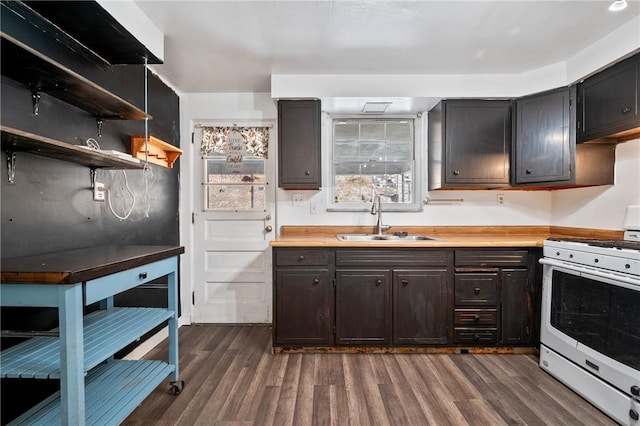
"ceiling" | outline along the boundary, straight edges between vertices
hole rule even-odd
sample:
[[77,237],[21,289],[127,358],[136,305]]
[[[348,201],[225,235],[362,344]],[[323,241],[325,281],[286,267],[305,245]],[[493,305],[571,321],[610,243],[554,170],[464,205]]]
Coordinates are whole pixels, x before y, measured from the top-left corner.
[[139,0],[135,3],[165,35],[164,64],[151,67],[180,93],[245,92],[270,92],[271,74],[517,74],[563,61],[639,15],[640,0],[630,0],[627,8],[619,13],[607,10],[611,0],[569,1],[481,1],[434,0],[420,1],[331,0],[321,1],[162,1]]

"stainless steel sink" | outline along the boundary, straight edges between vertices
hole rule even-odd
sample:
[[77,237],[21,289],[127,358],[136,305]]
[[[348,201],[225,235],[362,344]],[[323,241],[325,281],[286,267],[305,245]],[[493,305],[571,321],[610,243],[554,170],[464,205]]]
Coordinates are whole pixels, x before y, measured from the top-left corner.
[[336,239],[343,241],[383,241],[392,242],[415,241],[435,241],[439,239],[433,237],[421,235],[408,235],[404,236],[400,235],[390,235],[382,234],[384,235],[374,234],[338,234]]

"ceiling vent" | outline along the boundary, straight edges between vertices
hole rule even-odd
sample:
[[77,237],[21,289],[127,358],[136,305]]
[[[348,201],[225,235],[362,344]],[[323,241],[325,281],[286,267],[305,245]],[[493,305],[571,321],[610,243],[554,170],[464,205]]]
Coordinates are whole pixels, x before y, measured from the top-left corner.
[[362,112],[364,113],[368,113],[381,114],[386,112],[387,108],[393,103],[391,102],[366,102],[363,107]]

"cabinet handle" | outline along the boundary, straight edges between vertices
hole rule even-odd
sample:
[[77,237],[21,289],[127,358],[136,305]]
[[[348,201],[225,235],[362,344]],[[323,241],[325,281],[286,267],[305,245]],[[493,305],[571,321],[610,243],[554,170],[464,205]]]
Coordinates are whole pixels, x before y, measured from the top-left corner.
[[314,286],[319,284],[320,282],[321,281],[317,278],[316,277],[313,281],[313,284]]
[[526,169],[525,174],[529,175],[532,174],[532,169]]
[[623,113],[621,114],[626,114],[630,112],[631,112],[631,107],[623,107],[621,111]]
[[143,272],[139,274],[139,278],[142,279],[146,279],[147,277],[147,273],[145,272]]
[[306,172],[305,170],[305,175],[309,176],[311,173],[308,169]]
[[375,282],[376,286],[380,286],[382,284],[382,280],[381,279],[377,279]]
[[474,322],[479,322],[480,318],[480,316],[478,315],[474,315]]
[[453,170],[453,174],[454,176],[458,176],[460,173],[460,171],[458,170]]
[[408,280],[404,279],[402,280],[401,281],[401,282],[403,286],[404,287],[405,287],[409,284]]
[[300,255],[298,259],[299,261],[303,261],[305,258],[305,256],[304,255]]
[[480,291],[480,288],[479,287],[475,287],[474,289],[474,293],[475,295],[479,295]]

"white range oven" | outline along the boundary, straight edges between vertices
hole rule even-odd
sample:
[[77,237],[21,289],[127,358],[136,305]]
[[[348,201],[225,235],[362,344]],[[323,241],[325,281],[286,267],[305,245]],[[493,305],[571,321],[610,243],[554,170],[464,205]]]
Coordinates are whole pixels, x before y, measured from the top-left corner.
[[583,397],[620,424],[640,426],[640,241],[612,241],[577,239],[548,238],[543,244],[543,280],[540,349],[540,366]]

